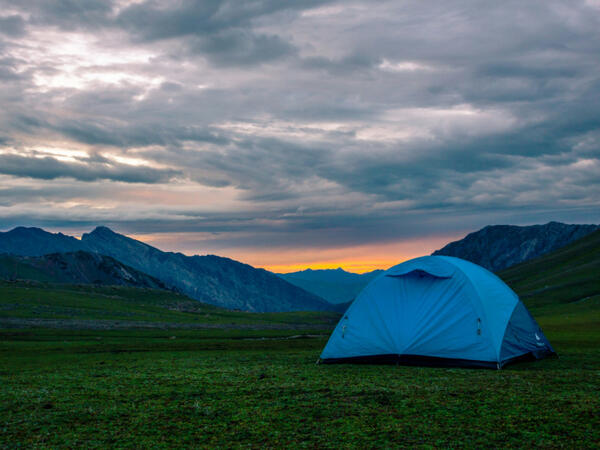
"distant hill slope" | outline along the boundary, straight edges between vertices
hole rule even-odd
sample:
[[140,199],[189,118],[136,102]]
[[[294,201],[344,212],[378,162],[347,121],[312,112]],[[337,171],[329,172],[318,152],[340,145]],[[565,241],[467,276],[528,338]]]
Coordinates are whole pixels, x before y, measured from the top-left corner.
[[600,307],[600,229],[560,249],[545,255],[511,267],[498,273],[498,274],[512,289],[516,291],[528,307],[538,308],[551,307],[557,304],[564,304],[576,302],[596,302]]
[[93,232],[82,236],[82,242],[88,249],[111,256],[137,269],[161,279],[166,285],[175,287],[191,297],[204,302],[227,308],[258,312],[266,312],[304,310],[330,310],[335,309],[331,304],[316,296],[281,279],[270,272],[226,258],[211,255],[190,257],[179,253],[164,252],[141,242],[116,233],[105,227],[97,227]]
[[336,269],[313,270],[309,269],[302,271],[282,274],[278,274],[280,277],[293,284],[317,295],[334,304],[344,304],[352,301],[356,296],[369,282],[383,271],[379,270],[362,274],[347,272],[340,268]]
[[286,330],[330,330],[339,319],[340,315],[334,312],[290,312],[258,314],[232,311],[197,301],[177,292],[124,286],[74,285],[60,285],[25,281],[9,282],[0,280],[0,329],[9,328],[115,329],[139,328],[172,329],[190,328],[198,330],[207,329],[222,329],[230,335],[235,336],[235,329]]
[[0,252],[19,255],[34,256],[60,252],[86,251],[109,256],[123,263],[158,279],[170,288],[174,288],[197,300],[226,308],[257,312],[296,311],[307,310],[336,310],[336,306],[329,303],[317,296],[291,284],[270,272],[226,258],[214,256],[187,256],[180,253],[165,252],[141,242],[116,233],[105,227],[97,227],[93,232],[83,235],[81,240],[60,234],[49,233],[37,228],[19,228],[0,234]]
[[116,285],[140,287],[158,289],[166,289],[164,283],[131,267],[127,266],[108,256],[82,251],[67,253],[56,253],[40,256],[20,256],[4,254],[0,254],[0,278],[7,280],[23,279],[54,283]]
[[572,225],[554,222],[543,225],[523,226],[501,225],[488,226],[476,232],[471,233],[461,240],[453,242],[434,252],[433,255],[442,255],[453,256],[468,260],[495,272],[558,249],[599,229],[600,225]]

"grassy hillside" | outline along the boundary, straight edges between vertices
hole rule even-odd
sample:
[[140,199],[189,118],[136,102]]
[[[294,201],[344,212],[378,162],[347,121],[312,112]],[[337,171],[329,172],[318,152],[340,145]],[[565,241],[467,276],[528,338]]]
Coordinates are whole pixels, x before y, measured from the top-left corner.
[[17,258],[11,255],[5,254],[0,254],[0,278],[5,279],[14,279],[35,280],[41,282],[52,282],[54,277],[46,271],[40,268],[28,264],[24,264]]
[[81,251],[67,253],[57,253],[40,256],[23,256],[0,254],[0,280],[25,280],[51,283],[74,284],[117,285],[161,289],[166,289],[165,285],[159,280],[125,265],[110,257],[98,254]]
[[292,323],[295,328],[310,327],[320,327],[331,328],[339,318],[339,314],[331,312],[304,312],[270,313],[261,314],[231,311],[196,301],[183,295],[168,291],[117,286],[103,286],[81,285],[76,286],[45,284],[26,282],[12,282],[0,281],[0,327],[33,327],[114,329],[119,328],[181,328],[226,327],[290,328]]
[[498,274],[521,298],[534,314],[561,310],[568,311],[566,305],[578,302],[585,302],[593,309],[597,309],[600,299],[600,230],[589,235],[565,247],[546,255],[514,266],[499,273]]

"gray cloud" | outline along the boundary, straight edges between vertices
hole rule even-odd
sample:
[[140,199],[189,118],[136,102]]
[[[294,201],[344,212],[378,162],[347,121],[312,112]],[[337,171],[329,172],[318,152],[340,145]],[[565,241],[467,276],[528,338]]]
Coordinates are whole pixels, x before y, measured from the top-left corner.
[[143,41],[153,41],[189,37],[188,47],[191,52],[203,55],[218,65],[226,66],[259,64],[296,53],[293,44],[277,35],[252,31],[252,22],[262,17],[272,15],[283,10],[294,10],[307,8],[325,2],[312,0],[295,2],[278,2],[269,0],[246,2],[238,2],[222,0],[212,1],[187,1],[175,8],[165,8],[151,1],[133,5],[121,12],[116,19],[117,24],[127,30],[137,39]]
[[221,137],[216,133],[207,129],[193,126],[169,127],[154,123],[138,123],[131,125],[102,124],[97,121],[91,123],[74,120],[61,122],[51,127],[56,131],[71,137],[77,141],[94,145],[98,144],[121,147],[125,147],[174,144],[183,141],[209,142],[222,144],[226,142],[226,138]]
[[110,19],[113,8],[113,2],[109,0],[26,0],[20,1],[16,4],[10,0],[0,2],[0,6],[13,10],[18,8],[30,17],[29,21],[32,26],[56,26],[66,30],[72,30],[85,28],[89,29],[91,28],[96,29],[107,24]]
[[94,181],[102,179],[132,183],[154,183],[163,182],[177,176],[179,172],[172,170],[167,170],[121,164],[110,162],[103,158],[92,160],[92,162],[66,162],[50,157],[25,157],[17,155],[0,155],[0,173],[14,176],[35,178],[45,180],[51,180],[66,177],[81,181]]
[[2,58],[0,55],[0,79],[6,82],[13,82],[18,81],[25,80],[29,77],[27,73],[21,73],[18,71],[18,67],[21,62],[16,58],[8,57]]
[[[211,248],[243,246],[246,239],[264,246],[291,243],[342,246],[469,229],[496,222],[600,221],[600,102],[600,10],[594,2],[475,3],[470,1],[442,2],[209,1],[166,3],[147,1],[125,6],[97,1],[27,1],[11,7],[11,16],[0,18],[0,103],[0,171],[10,183],[29,183],[20,190],[2,193],[0,225],[25,217],[31,205],[65,201],[76,190],[92,203],[110,197],[115,209],[99,212],[90,207],[88,219],[62,208],[34,220],[55,224],[113,223],[132,231],[192,231],[213,233]],[[76,162],[64,162],[44,151],[82,151]],[[131,183],[154,184],[156,190],[146,196],[128,189]],[[120,164],[118,158],[142,158],[148,165]],[[114,186],[110,192],[98,189],[98,179]],[[39,191],[61,182],[60,187],[41,196]]]
[[220,30],[244,27],[250,27],[253,20],[287,10],[301,10],[327,3],[327,0],[308,0],[285,2],[270,0],[258,0],[246,2],[238,2],[230,0],[188,1],[184,1],[173,7],[163,5],[154,1],[148,1],[134,4],[121,12],[116,20],[123,27],[134,33],[140,38],[146,40],[158,40],[193,35],[209,35]]
[[25,34],[25,22],[23,18],[19,15],[12,15],[8,16],[0,17],[0,33],[10,37],[17,37],[21,36]]
[[332,59],[320,56],[313,56],[304,58],[300,62],[301,67],[308,69],[321,70],[329,72],[333,76],[338,75],[342,75],[357,71],[371,69],[382,61],[374,52],[362,54],[357,53],[346,55],[338,59]]
[[284,56],[295,53],[295,48],[289,43],[275,35],[259,34],[252,33],[247,30],[234,29],[221,32],[202,38],[197,39],[192,45],[192,51],[201,53],[207,56],[215,63],[223,66],[238,65],[251,65],[278,59]]

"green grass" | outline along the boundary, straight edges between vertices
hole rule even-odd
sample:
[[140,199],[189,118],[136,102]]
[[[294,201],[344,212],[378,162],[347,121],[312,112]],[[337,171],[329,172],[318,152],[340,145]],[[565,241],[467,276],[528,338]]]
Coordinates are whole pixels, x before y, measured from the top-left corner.
[[43,282],[51,282],[53,277],[42,270],[23,263],[19,261],[10,255],[4,254],[0,254],[0,274],[4,275],[7,278],[18,278],[30,280],[37,280]]
[[0,281],[0,327],[15,324],[19,326],[27,325],[51,325],[65,328],[114,327],[119,325],[150,327],[201,326],[254,326],[260,328],[276,327],[290,328],[314,327],[329,329],[341,316],[336,312],[297,312],[256,314],[227,310],[193,300],[183,295],[168,291],[117,286],[105,286],[82,285],[76,286],[21,282],[12,282]]
[[0,447],[185,447],[243,446],[260,447],[395,447],[399,446],[470,447],[592,447],[600,445],[600,323],[596,309],[584,302],[571,306],[569,310],[537,317],[561,358],[509,366],[504,370],[440,369],[394,366],[314,365],[327,338],[277,339],[292,334],[292,330],[26,330],[5,330],[0,333]]

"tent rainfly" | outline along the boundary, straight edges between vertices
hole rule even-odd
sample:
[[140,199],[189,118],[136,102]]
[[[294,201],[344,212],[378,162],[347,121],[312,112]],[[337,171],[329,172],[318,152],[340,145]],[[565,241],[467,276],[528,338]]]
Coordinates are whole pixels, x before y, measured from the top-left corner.
[[408,261],[391,268],[370,282],[356,298],[335,328],[320,357],[321,363],[386,363],[420,365],[500,368],[509,363],[522,360],[539,359],[556,354],[541,329],[517,295],[499,278],[484,268],[459,258],[443,256],[425,256]]

